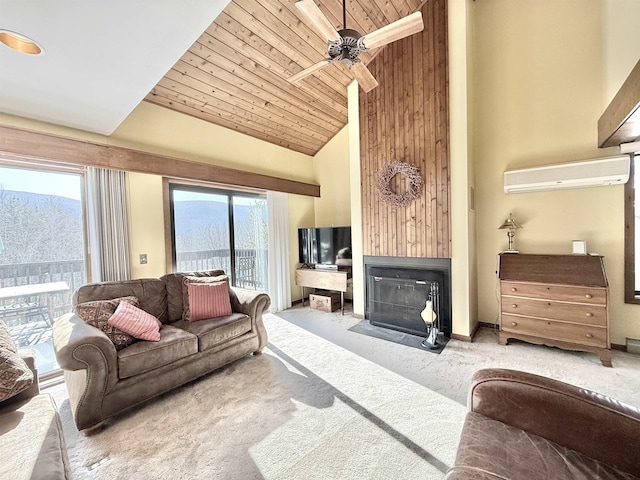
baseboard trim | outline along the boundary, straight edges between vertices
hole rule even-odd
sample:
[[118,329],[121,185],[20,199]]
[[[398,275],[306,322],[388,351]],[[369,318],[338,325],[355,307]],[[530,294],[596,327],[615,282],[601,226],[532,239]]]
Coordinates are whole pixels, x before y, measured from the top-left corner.
[[478,322],[472,332],[470,336],[452,333],[451,338],[457,340],[470,343],[473,342],[473,339],[477,333],[478,329],[481,327],[492,328],[496,328],[496,324],[484,322]]
[[353,312],[352,317],[362,320],[366,319],[364,318],[366,317],[362,314],[358,314],[354,313]]
[[496,323],[482,322],[478,322],[478,325],[476,329],[481,326],[483,327],[492,328],[497,328],[498,324]]
[[471,343],[472,341],[472,336],[459,335],[459,334],[452,333],[451,335],[451,339],[457,340],[459,341]]
[[621,351],[623,352],[627,352],[627,346],[625,345],[615,344],[611,344],[611,350]]

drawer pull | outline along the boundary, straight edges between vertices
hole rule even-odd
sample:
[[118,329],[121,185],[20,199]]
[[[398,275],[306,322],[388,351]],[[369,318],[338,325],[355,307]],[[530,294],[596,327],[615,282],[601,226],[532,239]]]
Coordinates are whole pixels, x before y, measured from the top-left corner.
[[591,294],[586,294],[585,297],[589,299],[593,297],[592,296]]
[[512,327],[513,326],[517,326],[517,322],[511,322]]
[[513,287],[511,288],[511,292],[516,292],[517,290],[517,288]]
[[589,333],[587,333],[586,336],[588,338],[593,338],[593,334]]
[[585,314],[587,315],[585,316],[589,317],[593,317],[593,313],[589,313],[591,312]]
[[511,307],[515,309],[516,307],[517,309],[517,304],[512,304]]

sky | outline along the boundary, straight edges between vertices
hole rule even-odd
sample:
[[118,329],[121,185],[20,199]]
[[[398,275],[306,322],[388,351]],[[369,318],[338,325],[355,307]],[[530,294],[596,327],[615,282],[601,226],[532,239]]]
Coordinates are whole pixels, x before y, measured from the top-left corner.
[[[82,177],[76,174],[48,172],[28,169],[0,166],[0,188],[7,190],[28,192],[61,196],[77,200],[81,200],[81,191]],[[175,190],[174,195],[174,201],[191,201],[195,200],[206,201],[219,201],[226,202],[226,195],[217,195],[208,193]],[[251,197],[245,198],[237,196],[233,202],[237,205],[244,205],[249,206],[254,204],[255,198]]]
[[81,199],[81,176],[76,174],[45,172],[28,169],[21,169],[17,168],[0,166],[0,188],[7,190],[21,191],[61,196],[77,200]]

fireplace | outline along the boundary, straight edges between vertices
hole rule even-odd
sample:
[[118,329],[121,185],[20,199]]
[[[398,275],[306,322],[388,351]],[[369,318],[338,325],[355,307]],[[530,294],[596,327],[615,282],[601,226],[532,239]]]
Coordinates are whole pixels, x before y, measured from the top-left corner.
[[426,326],[420,315],[429,300],[438,317],[440,331],[448,338],[451,334],[451,274],[450,259],[417,258],[411,257],[388,257],[364,256],[365,278],[365,316],[372,325],[388,328],[415,335],[427,336]]

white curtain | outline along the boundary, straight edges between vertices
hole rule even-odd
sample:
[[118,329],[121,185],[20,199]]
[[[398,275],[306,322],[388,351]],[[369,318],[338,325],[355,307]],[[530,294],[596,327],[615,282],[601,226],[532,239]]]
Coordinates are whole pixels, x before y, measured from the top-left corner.
[[90,245],[92,281],[118,281],[130,279],[130,259],[128,229],[126,208],[125,173],[120,171],[87,166],[86,171],[87,197],[89,226],[89,241]]
[[279,311],[291,307],[291,297],[289,255],[289,245],[288,232],[289,228],[288,215],[288,194],[268,191],[267,196],[268,224],[269,234],[268,263],[268,282],[271,301],[270,311]]

